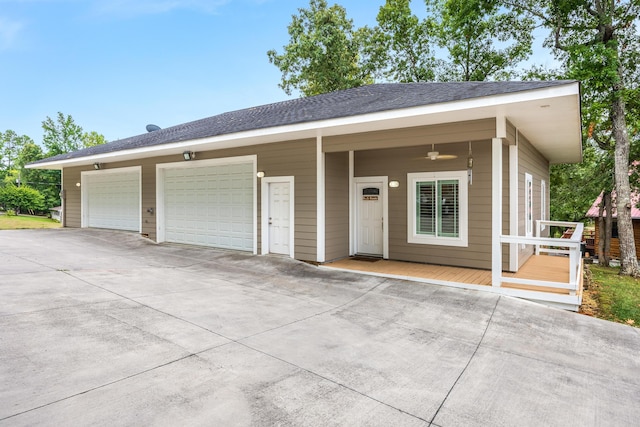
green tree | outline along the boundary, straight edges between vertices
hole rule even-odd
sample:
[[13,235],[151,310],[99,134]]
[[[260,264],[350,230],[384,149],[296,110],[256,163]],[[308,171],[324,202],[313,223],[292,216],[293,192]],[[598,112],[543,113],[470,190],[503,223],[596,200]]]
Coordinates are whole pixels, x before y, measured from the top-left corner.
[[[640,276],[640,268],[637,261],[631,216],[631,191],[629,177],[631,141],[629,124],[637,123],[632,100],[638,93],[639,84],[637,63],[640,58],[640,38],[637,27],[640,11],[640,1],[634,0],[503,0],[504,5],[537,20],[551,31],[546,46],[553,48],[558,58],[564,62],[568,77],[581,80],[584,106],[583,121],[587,124],[589,134],[600,146],[613,151],[617,217],[621,257],[621,274],[626,275]],[[627,102],[632,109],[627,111]]]
[[447,49],[448,56],[444,60],[439,79],[447,81],[468,81],[507,80],[518,75],[517,65],[531,56],[534,24],[533,19],[520,16],[514,11],[501,8],[497,0],[425,0],[429,16],[428,21],[439,47]]
[[87,132],[83,133],[81,139],[83,148],[91,147],[104,144],[107,142],[105,136],[95,131],[90,131],[92,132]]
[[4,132],[0,132],[0,181],[4,179],[10,171],[16,168],[16,163],[20,152],[25,145],[29,143],[33,143],[32,139],[25,135],[18,135],[14,130],[8,130]]
[[47,156],[53,156],[78,150],[83,147],[83,131],[81,126],[77,125],[71,115],[65,115],[58,111],[55,121],[48,116],[42,123],[42,127],[44,132],[43,137],[43,143],[47,151]]
[[12,209],[19,213],[22,211],[29,211],[32,213],[35,211],[42,211],[44,208],[44,197],[36,190],[28,186],[21,186],[17,187],[13,185],[7,185],[0,189],[0,203],[8,209]]
[[25,168],[26,164],[46,158],[40,146],[34,143],[28,143],[23,148],[19,155],[16,164],[20,169],[21,184],[29,186],[39,191],[44,197],[44,205],[46,209],[60,205],[60,200],[59,196],[60,188],[60,171],[56,170],[30,169]]
[[434,55],[430,38],[432,32],[427,21],[421,21],[410,9],[410,0],[387,0],[379,10],[377,17],[377,25],[373,32],[373,36],[369,41],[372,52],[371,58],[380,75],[392,81],[406,82],[433,81],[436,77],[436,70],[439,62]]
[[267,52],[268,58],[282,73],[280,87],[288,94],[297,89],[304,96],[309,96],[359,86],[373,81],[372,73],[363,59],[366,55],[364,48],[364,39],[370,35],[369,29],[354,30],[352,19],[347,18],[346,10],[340,5],[328,6],[326,0],[311,0],[308,9],[298,8],[298,15],[294,15],[288,29],[290,40],[281,55],[273,49]]

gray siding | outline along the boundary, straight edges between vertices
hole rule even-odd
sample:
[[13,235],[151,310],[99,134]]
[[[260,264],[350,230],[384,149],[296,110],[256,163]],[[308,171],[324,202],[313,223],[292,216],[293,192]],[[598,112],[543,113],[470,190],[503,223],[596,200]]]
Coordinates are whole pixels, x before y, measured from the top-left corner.
[[[533,179],[533,234],[535,237],[535,221],[541,219],[541,180],[546,180],[547,219],[548,217],[549,195],[549,185],[550,170],[548,160],[539,152],[533,146],[524,135],[518,134],[518,165],[519,169],[518,176],[518,213],[519,219],[518,230],[518,234],[522,236],[526,235],[525,215],[526,211],[525,206],[525,173],[531,174]],[[522,266],[533,253],[533,246],[527,245],[523,250],[522,245],[518,245],[519,252],[518,256],[519,266]],[[543,236],[547,235],[548,229],[543,232]]]
[[[466,248],[435,245],[413,244],[407,242],[407,173],[458,170],[467,170],[468,142],[441,145],[436,147],[443,154],[458,154],[458,159],[433,161],[425,158],[426,153],[432,149],[430,144],[424,145],[425,139],[421,139],[423,146],[361,151],[355,153],[355,177],[378,176],[388,176],[390,180],[398,180],[400,184],[399,188],[389,188],[389,259],[487,269],[491,266],[491,140],[473,141],[474,166],[473,171],[473,185],[469,186],[469,244]],[[388,141],[388,145],[394,145],[394,141]]]
[[326,153],[325,158],[325,201],[325,260],[329,261],[349,256],[349,157],[347,152],[340,153]]
[[[257,155],[257,169],[265,172],[267,177],[286,176],[294,176],[295,184],[295,258],[303,260],[313,261],[317,260],[316,227],[316,140],[293,141],[255,146],[202,152],[197,152],[197,160],[253,155]],[[156,216],[147,212],[148,207],[157,211],[156,200],[156,163],[181,162],[181,154],[114,163],[106,163],[105,167],[110,169],[115,168],[142,165],[142,233],[147,235],[152,239],[156,240]],[[84,170],[92,170],[92,166],[65,168],[63,187],[66,191],[67,227],[81,227],[81,197],[80,188],[76,186],[76,182],[80,182],[80,172]],[[261,201],[260,182],[258,181],[257,195],[258,199],[258,248],[261,244],[261,230],[260,205]]]
[[377,149],[384,149],[392,147],[422,146],[426,143],[431,144],[437,144],[488,139],[495,137],[496,127],[495,118],[417,127],[384,131],[353,134],[349,135],[330,136],[323,138],[323,152],[338,152]]

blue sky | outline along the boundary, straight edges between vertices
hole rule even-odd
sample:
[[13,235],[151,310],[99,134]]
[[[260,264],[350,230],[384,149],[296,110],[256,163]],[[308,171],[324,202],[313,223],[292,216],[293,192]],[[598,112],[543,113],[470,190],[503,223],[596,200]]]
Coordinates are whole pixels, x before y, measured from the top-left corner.
[[[42,138],[41,122],[48,116],[54,118],[58,111],[71,115],[85,131],[96,131],[113,140],[143,133],[148,122],[165,127],[233,110],[280,101],[290,98],[278,87],[280,72],[267,60],[266,51],[273,48],[280,52],[288,41],[287,26],[299,7],[309,6],[306,0],[0,0],[0,132],[9,129],[29,136],[39,143]],[[378,8],[385,0],[340,0],[339,4],[343,5],[357,26],[374,24]]]

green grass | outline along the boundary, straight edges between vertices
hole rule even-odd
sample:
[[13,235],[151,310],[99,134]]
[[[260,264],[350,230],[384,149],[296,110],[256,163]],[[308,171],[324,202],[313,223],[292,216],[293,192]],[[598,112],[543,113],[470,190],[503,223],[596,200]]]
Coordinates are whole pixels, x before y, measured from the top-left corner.
[[62,225],[58,222],[49,218],[38,216],[32,216],[24,215],[14,216],[0,215],[0,230],[30,229],[54,228],[58,228]]
[[596,265],[591,265],[592,279],[595,285],[596,294],[595,298],[598,304],[598,312],[597,317],[616,322],[618,322],[640,327],[640,279],[635,279],[630,277],[618,275],[619,268],[608,268]]

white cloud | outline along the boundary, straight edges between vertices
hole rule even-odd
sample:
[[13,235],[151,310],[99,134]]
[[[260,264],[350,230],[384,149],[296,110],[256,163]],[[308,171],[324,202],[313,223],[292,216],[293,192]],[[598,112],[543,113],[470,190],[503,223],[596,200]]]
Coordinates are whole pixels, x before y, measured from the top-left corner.
[[15,21],[11,21],[0,16],[0,51],[5,50],[11,49],[15,46],[18,39],[18,36],[25,24]]
[[226,3],[230,0],[102,0],[94,2],[93,8],[95,13],[130,17],[134,16],[165,13],[170,11],[182,9],[199,11],[212,14],[217,12],[218,8]]

